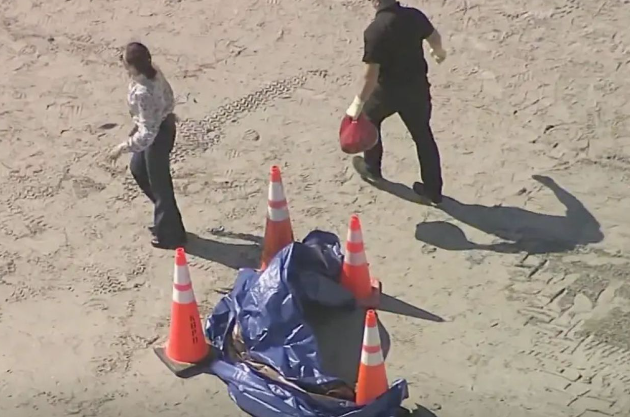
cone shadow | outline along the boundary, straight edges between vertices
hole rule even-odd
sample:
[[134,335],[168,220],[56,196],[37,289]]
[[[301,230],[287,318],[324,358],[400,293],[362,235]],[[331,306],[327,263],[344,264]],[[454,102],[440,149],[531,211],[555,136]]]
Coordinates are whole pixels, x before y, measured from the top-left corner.
[[[315,311],[305,311],[306,320],[313,330],[317,341],[322,370],[328,375],[338,377],[351,386],[356,385],[362,349],[366,310],[359,308],[350,310],[336,309],[323,310],[320,308]],[[378,324],[382,350],[385,358],[387,358],[391,344],[390,336],[379,319]]]
[[402,315],[413,318],[436,322],[444,322],[448,321],[439,316],[417,307],[391,296],[382,293],[378,310],[391,313],[393,314]]
[[186,379],[194,377],[206,373],[207,366],[212,362],[217,355],[211,346],[209,346],[210,351],[206,357],[198,363],[194,364],[184,364],[175,362],[169,358],[164,347],[158,346],[153,348],[155,354],[169,370],[179,378]]

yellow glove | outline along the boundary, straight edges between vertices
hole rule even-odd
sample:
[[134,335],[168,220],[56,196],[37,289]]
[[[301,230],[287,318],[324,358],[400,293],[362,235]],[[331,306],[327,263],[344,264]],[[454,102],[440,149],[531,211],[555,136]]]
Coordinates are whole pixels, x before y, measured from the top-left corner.
[[447,55],[446,51],[445,50],[440,48],[439,50],[437,49],[430,49],[430,54],[436,62],[436,63],[440,64],[446,59]]
[[365,103],[357,96],[356,96],[353,101],[349,108],[347,109],[346,114],[353,119],[357,120],[362,111],[363,107]]

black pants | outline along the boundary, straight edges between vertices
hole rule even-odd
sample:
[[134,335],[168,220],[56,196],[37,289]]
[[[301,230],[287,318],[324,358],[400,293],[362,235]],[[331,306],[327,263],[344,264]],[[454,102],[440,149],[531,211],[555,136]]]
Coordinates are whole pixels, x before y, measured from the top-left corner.
[[386,86],[378,85],[374,92],[364,107],[364,112],[368,118],[377,128],[379,132],[379,141],[375,147],[364,153],[364,157],[367,168],[372,172],[380,175],[383,152],[382,137],[380,133],[382,121],[394,114],[398,113],[411,135],[415,143],[422,181],[427,192],[433,195],[442,195],[442,179],[439,152],[430,125],[430,121],[432,108],[429,83],[425,81],[418,81],[409,85],[397,86]]
[[154,203],[154,236],[162,242],[175,243],[182,242],[185,238],[185,231],[180,213],[175,198],[170,170],[170,154],[173,148],[176,135],[176,129],[175,116],[171,113],[162,123],[154,142],[144,151],[133,154],[130,164],[130,170],[136,182],[142,191]]

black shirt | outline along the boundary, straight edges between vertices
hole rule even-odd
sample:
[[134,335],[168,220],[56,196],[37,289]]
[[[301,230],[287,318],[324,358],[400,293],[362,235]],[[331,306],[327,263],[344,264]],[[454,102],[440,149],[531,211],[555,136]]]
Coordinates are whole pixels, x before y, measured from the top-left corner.
[[391,5],[379,8],[373,21],[364,32],[364,41],[365,45],[363,62],[380,64],[379,82],[381,85],[404,84],[416,81],[426,81],[428,69],[421,42],[433,33],[434,28],[430,21],[420,10],[402,6],[397,2]]

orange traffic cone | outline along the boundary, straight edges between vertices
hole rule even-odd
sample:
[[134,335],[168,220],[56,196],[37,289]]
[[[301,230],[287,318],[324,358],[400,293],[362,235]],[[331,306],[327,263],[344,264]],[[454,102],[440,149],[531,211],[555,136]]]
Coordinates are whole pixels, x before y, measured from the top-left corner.
[[153,350],[157,355],[173,373],[180,377],[188,377],[195,373],[195,369],[206,362],[211,358],[209,345],[206,343],[201,324],[200,315],[193,290],[185,252],[183,248],[177,248],[175,256],[175,262],[172,306],[169,339],[164,347],[158,347]]
[[375,310],[367,310],[360,367],[359,368],[355,402],[359,405],[366,405],[380,396],[388,390],[388,385],[384,360],[381,345]]
[[283,187],[280,170],[278,166],[272,166],[270,173],[270,180],[268,196],[268,210],[264,240],[261,266],[261,270],[265,269],[276,254],[285,247],[293,242],[294,238],[286,199]]
[[361,305],[371,308],[377,308],[380,300],[381,284],[377,279],[370,277],[370,274],[364,247],[363,239],[359,217],[356,214],[351,217],[347,236],[346,249],[341,282],[344,287],[353,293]]

